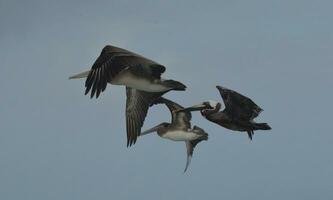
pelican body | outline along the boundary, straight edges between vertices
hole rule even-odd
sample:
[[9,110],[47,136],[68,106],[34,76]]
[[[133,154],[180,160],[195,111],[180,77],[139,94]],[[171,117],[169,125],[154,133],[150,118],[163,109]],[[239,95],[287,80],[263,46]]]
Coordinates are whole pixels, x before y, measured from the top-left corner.
[[166,105],[170,111],[172,118],[171,123],[164,122],[152,128],[141,133],[140,136],[150,133],[155,132],[161,137],[167,139],[174,141],[184,141],[186,145],[187,151],[187,159],[186,166],[184,172],[186,171],[191,161],[191,160],[195,146],[200,142],[204,140],[208,140],[208,134],[202,129],[196,126],[191,127],[190,121],[192,116],[190,112],[184,111],[175,112],[184,108],[178,104],[162,97],[156,100],[155,100],[154,104],[158,104],[162,103]]
[[220,111],[221,107],[221,103],[213,101],[208,101],[201,104],[189,107],[184,109],[180,109],[179,111],[200,111],[202,116],[208,120],[221,126],[228,129],[236,131],[246,132],[251,141],[255,130],[269,130],[272,128],[266,123],[257,123],[253,120],[264,110],[257,105],[249,98],[238,93],[232,90],[220,86],[216,86],[219,91],[221,95],[225,105],[225,110]]
[[126,104],[126,116],[127,138],[127,146],[130,146],[136,142],[137,137],[140,133],[143,124],[148,111],[149,105],[156,99],[160,97],[167,92],[174,90],[183,91],[187,88],[185,85],[177,81],[171,80],[165,80],[161,78],[161,74],[165,72],[165,68],[163,65],[132,52],[118,47],[108,45],[103,48],[101,53],[94,63],[90,70],[71,76],[69,79],[86,78],[85,85],[86,89],[85,92],[86,96],[90,92],[90,98],[97,97],[106,89],[107,83],[114,85],[122,85],[126,86],[126,93],[127,97]]

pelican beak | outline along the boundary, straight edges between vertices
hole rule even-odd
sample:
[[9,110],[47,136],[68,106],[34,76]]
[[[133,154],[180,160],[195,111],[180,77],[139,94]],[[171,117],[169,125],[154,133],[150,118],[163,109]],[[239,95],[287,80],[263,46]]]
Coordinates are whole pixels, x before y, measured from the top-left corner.
[[186,108],[178,110],[178,112],[183,111],[187,112],[194,111],[199,111],[204,109],[208,109],[209,108],[208,105],[204,104],[200,104],[196,105]]
[[141,132],[140,136],[144,135],[158,131],[158,129],[162,128],[163,126],[163,124],[160,124],[143,132]]

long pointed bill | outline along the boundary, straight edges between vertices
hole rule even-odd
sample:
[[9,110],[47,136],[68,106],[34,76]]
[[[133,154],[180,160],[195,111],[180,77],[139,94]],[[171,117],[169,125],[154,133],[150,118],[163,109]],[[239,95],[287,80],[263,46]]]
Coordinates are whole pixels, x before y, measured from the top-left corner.
[[141,133],[140,136],[141,136],[151,133],[158,131],[158,129],[159,129],[164,126],[161,124],[160,124],[156,126]]
[[200,105],[195,105],[190,107],[179,110],[177,111],[191,111],[189,112],[194,111],[199,111],[207,108],[207,106],[203,104],[198,104]]
[[87,77],[89,74],[90,70],[83,72],[69,77],[69,79],[78,79]]

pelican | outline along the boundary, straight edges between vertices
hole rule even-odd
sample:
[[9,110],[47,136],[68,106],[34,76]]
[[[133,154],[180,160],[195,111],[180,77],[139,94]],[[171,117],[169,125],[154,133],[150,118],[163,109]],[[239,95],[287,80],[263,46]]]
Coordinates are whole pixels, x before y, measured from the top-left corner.
[[162,103],[166,105],[170,111],[172,119],[171,123],[163,122],[156,126],[141,133],[140,136],[142,136],[156,131],[160,137],[174,141],[184,141],[186,145],[187,153],[187,159],[185,168],[183,173],[185,173],[191,161],[191,160],[195,146],[200,142],[204,140],[208,140],[208,134],[204,130],[199,127],[195,126],[191,129],[191,122],[190,124],[191,117],[191,113],[187,111],[183,111],[175,112],[184,108],[178,104],[162,97],[154,101],[154,104],[158,104]]
[[127,147],[135,144],[148,111],[149,106],[153,101],[167,92],[173,90],[184,91],[187,87],[185,85],[177,81],[171,80],[165,80],[161,78],[161,74],[166,70],[164,66],[144,57],[140,55],[118,47],[107,45],[102,50],[100,55],[89,70],[69,77],[71,79],[86,78],[85,85],[86,88],[85,93],[86,96],[91,90],[90,97],[93,98],[95,94],[96,98],[106,89],[107,83],[114,85],[122,85],[126,86],[126,94],[127,98],[126,103],[126,116],[127,138]]
[[221,107],[221,103],[213,101],[206,101],[201,104],[186,108],[177,110],[182,112],[187,111],[200,111],[202,116],[208,120],[219,125],[228,129],[236,131],[247,132],[249,138],[251,141],[255,130],[269,130],[272,128],[266,123],[258,123],[254,122],[254,118],[256,118],[263,110],[257,105],[249,98],[240,94],[235,91],[219,86],[215,86],[219,91],[224,103],[225,107],[224,111],[220,111]]

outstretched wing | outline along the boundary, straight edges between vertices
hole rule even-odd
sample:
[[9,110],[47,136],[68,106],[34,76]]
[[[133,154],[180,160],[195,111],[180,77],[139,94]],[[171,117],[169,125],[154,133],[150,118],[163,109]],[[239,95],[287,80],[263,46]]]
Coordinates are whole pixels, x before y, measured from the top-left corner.
[[190,141],[186,141],[187,156],[187,160],[184,172],[187,170],[192,158],[194,149],[198,143],[199,143],[204,140],[208,140],[208,134],[201,128],[197,126],[194,126],[192,130],[194,132],[201,135],[198,139]]
[[134,89],[127,87],[126,88],[126,93],[127,97],[126,104],[126,116],[127,138],[127,146],[130,146],[136,142],[138,136],[140,135],[141,131],[141,127],[142,127],[150,105],[151,105],[153,101],[161,95],[161,93],[151,93]]
[[187,158],[186,165],[184,170],[184,174],[187,170],[189,165],[190,165],[193,154],[193,153],[195,146],[202,140],[195,140],[191,141],[187,141],[185,142],[186,144],[187,154]]
[[190,119],[191,121],[192,116],[190,112],[186,111],[182,111],[176,112],[177,111],[185,108],[176,103],[168,99],[161,97],[154,101],[154,104],[164,103],[168,108],[171,114],[172,118],[172,125],[175,125],[179,127],[183,126],[184,129],[189,129],[191,126]]
[[155,62],[144,57],[124,49],[108,45],[104,47],[100,55],[95,62],[92,67],[90,71],[86,80],[85,85],[86,89],[85,94],[87,94],[91,91],[91,98],[96,94],[96,98],[104,91],[108,83],[120,72],[124,70],[133,70],[134,67],[134,73],[143,73],[147,76],[151,76],[153,77],[160,78],[161,74],[165,71],[165,67]]
[[235,91],[234,91],[220,86],[216,86],[219,91],[225,104],[226,110],[228,112],[233,116],[240,119],[245,120],[251,120],[257,117],[263,109],[262,109],[257,105],[249,98]]
[[188,168],[189,164],[190,166],[191,160],[193,155],[194,147],[190,141],[186,141],[185,143],[186,143],[187,156],[186,165],[184,170],[184,174]]

